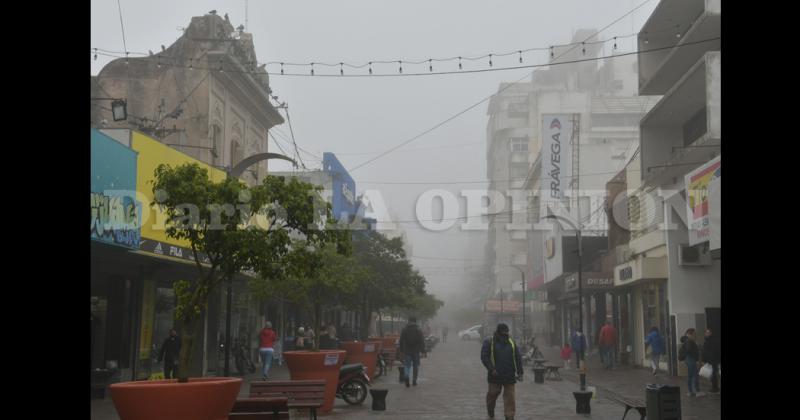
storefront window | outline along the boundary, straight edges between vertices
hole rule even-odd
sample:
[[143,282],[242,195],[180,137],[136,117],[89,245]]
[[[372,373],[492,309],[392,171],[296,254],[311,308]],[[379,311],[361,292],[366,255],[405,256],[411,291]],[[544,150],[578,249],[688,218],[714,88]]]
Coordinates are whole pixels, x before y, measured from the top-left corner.
[[[236,281],[232,286],[231,331],[231,348],[230,359],[231,374],[236,374],[233,352],[237,345],[243,345],[245,351],[253,362],[258,361],[258,334],[263,326],[257,325],[260,318],[257,302],[249,291],[247,283],[242,281]],[[218,369],[224,369],[225,351],[224,346],[226,338],[227,294],[227,284],[220,294],[220,314],[218,324],[218,342],[217,351]],[[277,324],[273,320],[273,325]]]
[[148,280],[143,283],[138,360],[139,365],[136,374],[136,379],[149,379],[153,374],[163,373],[163,364],[158,361],[159,353],[164,342],[169,335],[169,331],[174,325],[174,313],[176,302],[174,290],[165,284],[159,284],[154,281]]

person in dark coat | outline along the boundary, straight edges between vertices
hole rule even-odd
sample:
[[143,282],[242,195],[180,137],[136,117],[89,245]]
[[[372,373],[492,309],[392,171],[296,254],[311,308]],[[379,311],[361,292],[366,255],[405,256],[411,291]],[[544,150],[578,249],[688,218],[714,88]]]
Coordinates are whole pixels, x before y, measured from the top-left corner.
[[322,332],[319,337],[320,342],[319,347],[320,350],[334,350],[339,348],[339,343],[337,339],[330,334],[335,330],[332,324],[330,326],[323,328]]
[[712,371],[711,381],[712,385],[711,393],[719,393],[719,388],[718,380],[719,372],[719,366],[721,362],[721,354],[720,343],[717,335],[714,334],[711,328],[708,328],[705,333],[705,341],[702,350],[702,361],[711,365]]
[[522,381],[523,375],[523,367],[520,351],[513,339],[509,338],[509,328],[505,323],[499,323],[493,336],[484,340],[481,351],[481,362],[487,370],[487,380],[489,384],[486,401],[489,418],[494,418],[494,411],[497,399],[502,390],[504,405],[505,419],[513,419],[515,414],[515,384],[517,380]]
[[698,395],[703,395],[699,391],[699,369],[698,362],[700,358],[699,349],[695,340],[695,328],[689,328],[680,340],[682,344],[678,354],[679,361],[683,361],[686,363],[688,372],[688,396],[694,397]]
[[587,342],[586,337],[583,333],[581,328],[576,330],[574,330],[571,336],[571,344],[572,350],[576,356],[577,361],[576,366],[579,370],[582,366],[582,361],[585,360],[585,352],[587,348]]
[[174,329],[170,329],[170,335],[164,342],[161,348],[158,359],[160,363],[163,359],[164,365],[164,375],[166,379],[171,379],[175,377],[177,373],[177,368],[180,351],[180,339],[177,335],[177,331]]
[[405,383],[406,387],[410,386],[409,381],[411,368],[413,363],[413,385],[416,387],[420,362],[420,354],[426,354],[425,340],[422,332],[420,328],[416,323],[416,318],[411,316],[408,325],[402,330],[399,342],[400,351],[404,354]]

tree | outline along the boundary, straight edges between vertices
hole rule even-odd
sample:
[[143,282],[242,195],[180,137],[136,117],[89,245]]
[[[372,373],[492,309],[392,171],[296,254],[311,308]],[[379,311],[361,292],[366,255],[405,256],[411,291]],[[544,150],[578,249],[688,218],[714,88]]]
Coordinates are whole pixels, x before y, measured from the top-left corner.
[[412,297],[410,304],[406,309],[406,313],[409,315],[416,315],[419,320],[431,319],[435,317],[439,309],[444,305],[443,301],[437,299],[435,296],[428,293],[418,294]]
[[153,190],[157,205],[163,209],[167,217],[166,233],[168,237],[189,241],[198,275],[197,279],[176,281],[174,285],[177,299],[175,318],[183,324],[182,341],[178,373],[179,381],[188,382],[190,362],[194,348],[194,340],[210,295],[219,286],[244,270],[263,272],[281,272],[287,269],[284,263],[291,249],[292,234],[303,234],[307,241],[316,242],[327,235],[319,229],[319,215],[328,211],[314,186],[294,180],[287,182],[280,178],[268,176],[261,184],[251,188],[237,179],[229,178],[217,183],[211,181],[207,170],[194,163],[173,167],[163,164],[156,169]]
[[[351,293],[354,287],[354,262],[347,249],[343,249],[339,240],[346,241],[347,235],[338,237],[330,237],[331,241],[314,245],[302,241],[298,242],[288,256],[290,269],[287,275],[276,279],[272,284],[274,288],[285,296],[291,301],[306,305],[311,311],[314,331],[319,333],[321,321],[322,311],[325,307],[335,304],[340,296]],[[318,352],[320,341],[316,338],[313,350]]]
[[[416,271],[406,257],[401,238],[389,238],[375,231],[361,231],[354,234],[353,247],[353,254],[361,269],[356,275],[354,293],[348,298],[348,306],[361,312],[361,316],[365,321],[370,319],[373,311],[377,312],[380,317],[385,309],[396,308],[406,308],[412,305],[414,296],[424,294],[426,282],[423,276]],[[360,334],[363,338],[367,336],[369,327],[368,322],[363,322]]]

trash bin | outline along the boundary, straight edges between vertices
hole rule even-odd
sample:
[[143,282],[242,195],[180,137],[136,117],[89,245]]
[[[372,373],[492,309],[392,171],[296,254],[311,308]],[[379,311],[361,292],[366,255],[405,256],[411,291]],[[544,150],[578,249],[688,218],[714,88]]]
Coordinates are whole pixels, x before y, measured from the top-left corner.
[[546,369],[541,367],[535,367],[534,369],[533,367],[534,377],[534,382],[540,384],[544,383],[544,374]]
[[574,391],[573,394],[576,400],[576,414],[591,414],[591,399],[594,393],[590,391]]
[[648,384],[646,387],[646,411],[648,420],[681,420],[680,386],[676,386],[657,384]]
[[377,411],[386,411],[386,397],[388,393],[388,389],[371,388],[369,391],[372,397],[372,410]]

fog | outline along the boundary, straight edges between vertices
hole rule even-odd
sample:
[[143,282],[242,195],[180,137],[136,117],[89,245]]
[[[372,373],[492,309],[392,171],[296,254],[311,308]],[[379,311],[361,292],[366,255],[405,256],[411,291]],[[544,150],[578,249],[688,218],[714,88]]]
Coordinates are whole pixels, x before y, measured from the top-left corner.
[[[414,263],[428,279],[430,291],[446,302],[440,322],[458,322],[455,316],[471,283],[479,283],[488,232],[460,230],[460,223],[444,231],[433,232],[415,222],[417,199],[424,191],[437,188],[447,190],[460,197],[463,189],[487,188],[487,100],[414,141],[363,166],[359,165],[427,130],[497,92],[501,82],[530,81],[531,68],[502,71],[406,77],[341,78],[270,75],[270,86],[281,102],[288,103],[294,135],[298,146],[320,157],[323,152],[334,152],[356,181],[358,195],[370,190],[378,190],[411,243]],[[248,1],[246,32],[252,33],[259,62],[337,62],[360,63],[383,60],[416,60],[501,53],[570,42],[577,29],[601,29],[642,2],[629,0],[530,0],[493,2],[470,0],[378,2],[373,0],[268,2]],[[213,9],[228,14],[234,27],[245,23],[245,0],[121,1],[126,48],[123,43],[117,2],[92,0],[91,46],[119,51],[159,51],[161,45],[170,46],[193,16],[200,16]],[[604,31],[602,39],[637,32],[658,2],[652,2]],[[493,67],[520,66],[518,54],[493,58]],[[547,63],[547,51],[525,53],[524,64]],[[374,73],[398,74],[398,64],[375,64]],[[457,71],[456,62],[433,62],[434,71]],[[429,72],[428,64],[405,64],[404,73]],[[94,76],[111,58],[102,56],[91,62],[91,72]],[[489,68],[486,60],[463,62],[464,70]],[[320,168],[320,161],[305,152],[300,155],[308,168]],[[635,37],[618,40],[621,51],[635,50]],[[270,171],[292,170],[290,164],[272,161]],[[339,74],[339,68],[318,67],[317,74]],[[366,69],[343,68],[345,73],[366,73]],[[286,123],[277,128],[287,134],[291,131]],[[462,199],[457,215],[467,213]],[[290,72],[305,72],[309,69],[297,67]],[[269,65],[270,74],[280,69]]]

